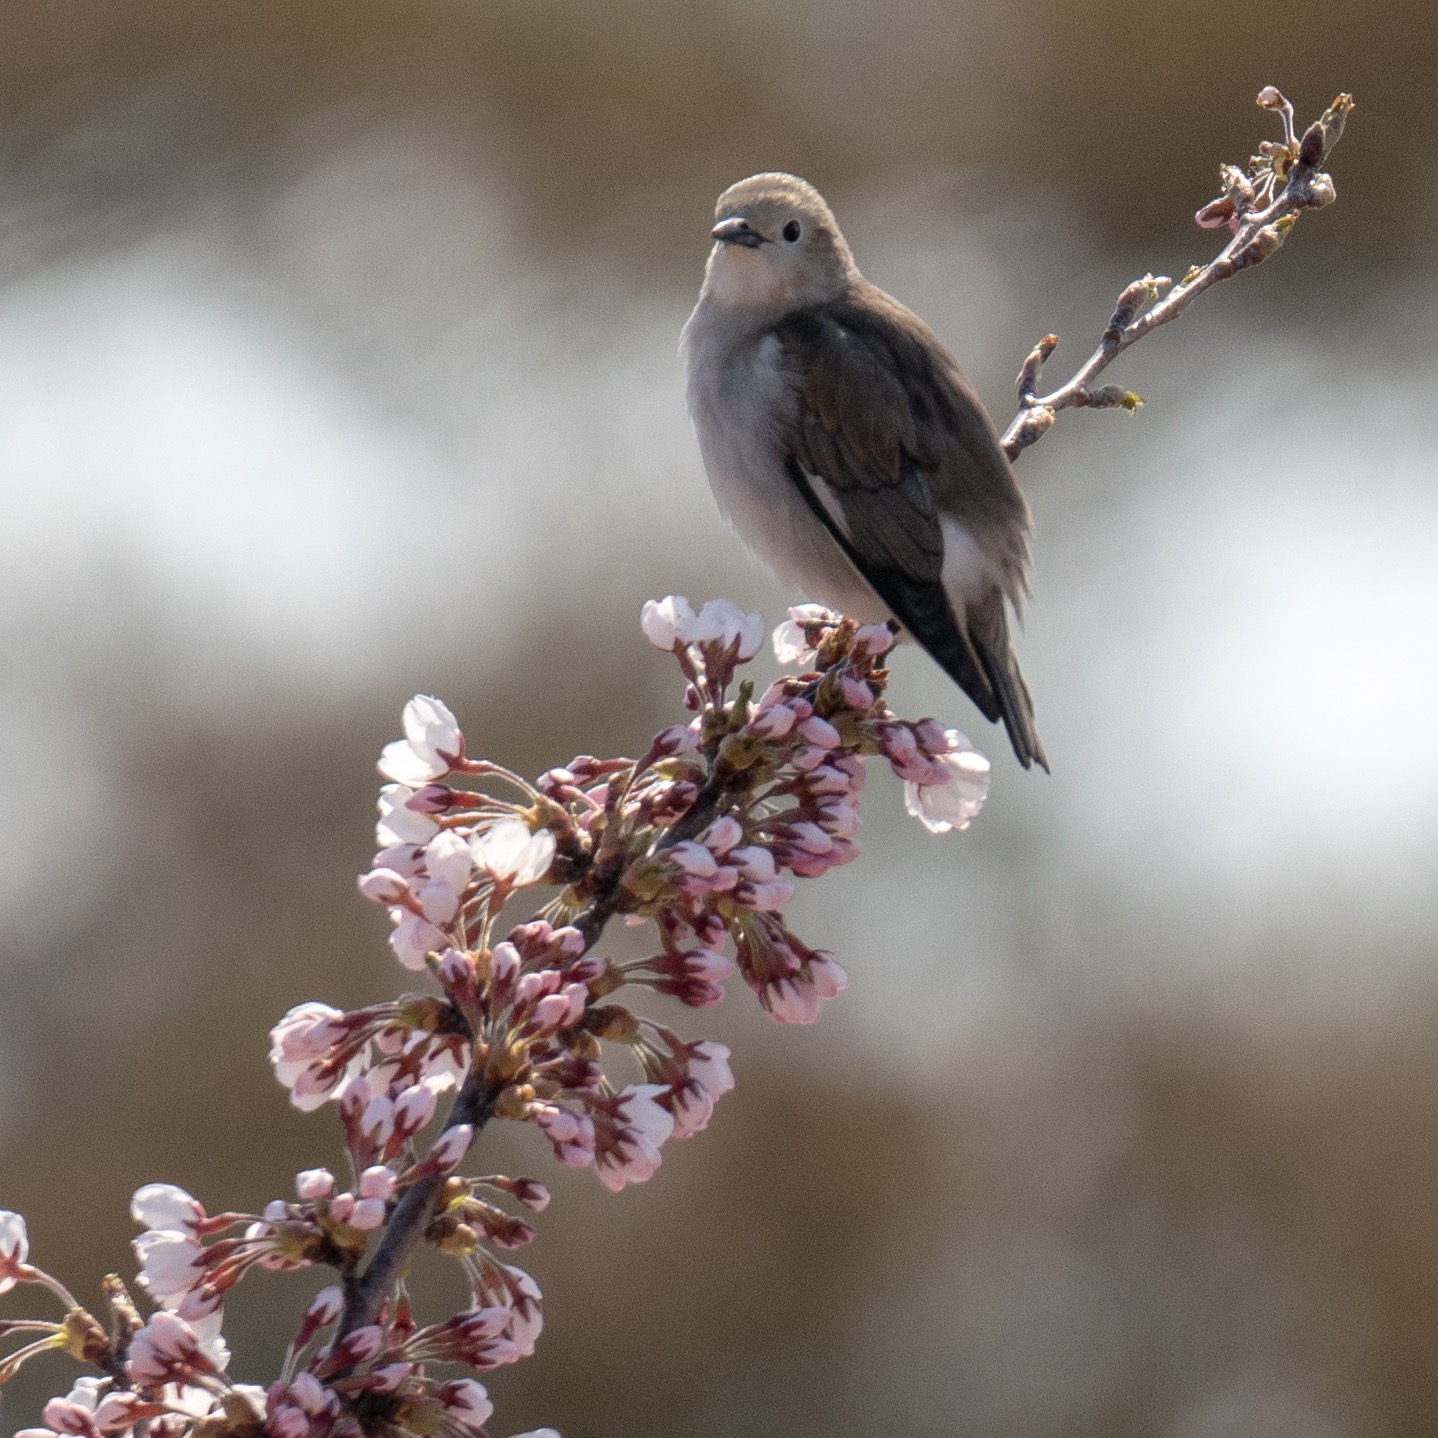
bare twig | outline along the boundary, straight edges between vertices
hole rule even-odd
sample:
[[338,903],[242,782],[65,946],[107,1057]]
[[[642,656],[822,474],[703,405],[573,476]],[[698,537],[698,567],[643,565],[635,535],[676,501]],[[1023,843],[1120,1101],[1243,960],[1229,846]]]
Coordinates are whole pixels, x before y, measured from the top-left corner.
[[1234,166],[1222,165],[1220,175],[1224,193],[1198,212],[1196,219],[1206,229],[1228,224],[1233,237],[1209,264],[1192,268],[1176,286],[1170,278],[1147,275],[1124,289],[1096,350],[1068,382],[1045,396],[1036,394],[1042,369],[1058,342],[1057,335],[1046,335],[1026,358],[1017,380],[1020,409],[1001,439],[1010,461],[1047,432],[1060,410],[1077,407],[1136,409],[1143,402],[1137,394],[1114,384],[1095,388],[1092,382],[1116,357],[1153,330],[1177,318],[1202,292],[1269,257],[1281,246],[1303,210],[1322,208],[1335,199],[1334,183],[1322,167],[1341,136],[1353,99],[1345,92],[1299,138],[1294,128],[1292,106],[1275,87],[1267,86],[1256,99],[1260,107],[1279,112],[1285,129],[1283,142],[1264,142],[1245,173]]

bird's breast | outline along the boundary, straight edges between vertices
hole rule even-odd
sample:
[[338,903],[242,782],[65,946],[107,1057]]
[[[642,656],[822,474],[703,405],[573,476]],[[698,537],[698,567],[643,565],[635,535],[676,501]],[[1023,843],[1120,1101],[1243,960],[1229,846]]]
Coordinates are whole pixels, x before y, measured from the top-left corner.
[[721,510],[757,557],[805,597],[831,606],[861,621],[881,621],[889,612],[845,556],[787,475],[783,432],[795,421],[798,397],[795,380],[785,367],[782,345],[774,333],[730,333],[724,315],[706,311],[702,300],[685,329],[682,343],[686,361],[688,403],[710,484]]

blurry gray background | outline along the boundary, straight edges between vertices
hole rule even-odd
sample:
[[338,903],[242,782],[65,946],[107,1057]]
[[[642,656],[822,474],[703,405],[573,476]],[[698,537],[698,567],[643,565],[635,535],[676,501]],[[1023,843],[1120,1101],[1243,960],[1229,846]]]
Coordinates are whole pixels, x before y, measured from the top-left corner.
[[[525,1261],[546,1289],[548,1324],[538,1358],[495,1377],[498,1435],[550,1421],[569,1438],[871,1434],[989,1438],[1415,1438],[1438,1431],[1438,1020],[1435,470],[1438,172],[1435,29],[1426,6],[1362,1],[986,5],[928,0],[392,0],[11,0],[0,12],[0,824],[0,1205],[28,1212],[35,1255],[87,1298],[107,1267],[129,1269],[127,1194],[148,1179],[181,1181],[212,1206],[257,1206],[336,1151],[328,1122],[288,1111],[262,1057],[267,1026],[297,1000],[357,1001],[394,991],[383,918],[352,890],[370,851],[375,756],[416,689],[446,697],[478,750],[532,772],[581,752],[633,752],[678,712],[674,672],[638,635],[645,596],[728,594],[779,619],[786,601],[716,518],[686,421],[675,341],[698,284],[714,195],[754,169],[796,169],[830,197],[867,273],[934,323],[1003,423],[1018,361],[1042,332],[1060,331],[1056,380],[1088,352],[1121,285],[1148,269],[1176,274],[1214,248],[1188,216],[1272,128],[1251,97],[1277,82],[1309,120],[1343,87],[1360,103],[1334,165],[1340,203],[1113,370],[1149,401],[1138,417],[1073,413],[1020,466],[1036,515],[1036,593],[1020,648],[1055,774],[1032,776],[917,652],[898,659],[894,705],[964,726],[996,761],[990,807],[970,833],[935,840],[903,818],[897,784],[875,773],[863,861],[795,904],[799,932],[836,950],[853,983],[815,1030],[775,1030],[744,992],[682,1026],[732,1043],[741,1086],[649,1185],[612,1199],[587,1175],[566,1175]],[[308,1282],[248,1282],[229,1306],[240,1377],[265,1377]],[[56,1359],[7,1392],[0,1423],[10,1433],[71,1376]],[[494,1162],[553,1177],[543,1144],[529,1132],[496,1137]]]

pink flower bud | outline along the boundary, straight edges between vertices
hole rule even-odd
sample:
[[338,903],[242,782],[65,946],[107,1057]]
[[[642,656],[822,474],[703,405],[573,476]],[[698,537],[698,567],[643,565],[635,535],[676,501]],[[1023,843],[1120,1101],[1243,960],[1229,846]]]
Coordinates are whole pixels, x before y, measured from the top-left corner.
[[929,756],[940,755],[949,751],[950,746],[945,728],[931,717],[917,722],[912,727],[912,733],[920,751]]
[[299,1172],[296,1176],[296,1194],[301,1200],[310,1201],[325,1197],[333,1191],[335,1183],[334,1176],[328,1169],[322,1167]]
[[449,1172],[462,1161],[473,1138],[473,1126],[468,1124],[460,1124],[447,1129],[436,1141],[430,1150],[426,1163],[442,1172]]
[[317,1326],[324,1326],[334,1322],[340,1314],[343,1304],[343,1292],[339,1285],[330,1285],[318,1292],[311,1301],[305,1312],[305,1319]]
[[877,657],[892,648],[896,638],[886,623],[862,626],[857,632],[854,639],[854,652]]
[[384,1344],[383,1330],[378,1325],[367,1325],[351,1332],[335,1346],[330,1361],[334,1368],[344,1368],[368,1361],[380,1352]]
[[362,1198],[386,1200],[393,1196],[396,1186],[396,1175],[387,1165],[374,1165],[364,1170],[360,1177],[359,1192]]
[[770,912],[780,909],[793,898],[793,884],[780,876],[767,881],[743,884],[735,893],[736,899],[747,908],[761,912]]
[[786,837],[800,848],[810,853],[819,855],[826,854],[834,847],[834,839],[818,825],[807,821],[787,825]]
[[525,1026],[528,1031],[543,1034],[555,1033],[569,1021],[571,1006],[569,998],[561,994],[550,994],[541,999],[534,1007],[531,1017]]
[[493,1414],[493,1405],[484,1386],[476,1381],[469,1379],[455,1379],[442,1384],[435,1393],[447,1411],[451,1421],[462,1428],[478,1432]]
[[848,985],[847,975],[840,965],[828,953],[820,951],[815,953],[810,960],[809,967],[810,979],[816,993],[823,999],[833,998]]
[[395,1132],[408,1137],[426,1125],[433,1116],[436,1106],[436,1094],[426,1084],[416,1084],[406,1089],[394,1102],[394,1116]]
[[445,784],[431,783],[419,788],[406,803],[406,807],[417,813],[424,814],[445,813],[454,803],[457,792]]
[[810,743],[826,750],[838,747],[842,738],[832,724],[817,715],[812,715],[797,725],[800,734]]
[[437,969],[437,976],[446,989],[468,988],[474,985],[476,977],[473,961],[469,955],[451,946],[442,952]]
[[686,1067],[691,1077],[700,1083],[714,1099],[734,1088],[735,1082],[729,1062],[730,1050],[724,1044],[705,1040],[690,1046]]
[[272,1408],[266,1420],[265,1431],[269,1438],[308,1438],[310,1427],[309,1418],[299,1408],[286,1403],[282,1403]]
[[398,903],[409,895],[409,887],[405,879],[395,871],[384,868],[376,868],[358,877],[357,884],[360,893],[366,898],[378,904],[389,906]]
[[490,970],[492,979],[496,985],[512,984],[519,974],[522,962],[518,951],[512,943],[502,941],[494,947],[491,957]]
[[775,876],[775,864],[772,851],[760,845],[751,845],[734,849],[728,856],[728,862],[737,868],[743,878],[764,883]]
[[721,857],[743,840],[743,828],[733,817],[726,815],[715,821],[702,836],[701,842],[713,854]]
[[672,846],[667,852],[667,856],[672,864],[686,874],[702,878],[711,878],[717,871],[718,866],[714,855],[704,846],[692,840],[686,840]]
[[587,956],[568,966],[565,972],[567,979],[572,983],[587,984],[593,982],[605,973],[608,967],[608,961],[600,956]]
[[363,1198],[355,1201],[346,1220],[350,1226],[362,1232],[374,1231],[384,1223],[386,1208],[384,1200],[377,1198]]
[[652,749],[662,755],[671,757],[690,752],[698,748],[701,738],[691,727],[680,725],[673,725],[657,734],[652,742]]
[[840,691],[845,703],[855,710],[866,711],[872,708],[875,696],[872,688],[866,681],[851,673],[845,672],[840,679]]

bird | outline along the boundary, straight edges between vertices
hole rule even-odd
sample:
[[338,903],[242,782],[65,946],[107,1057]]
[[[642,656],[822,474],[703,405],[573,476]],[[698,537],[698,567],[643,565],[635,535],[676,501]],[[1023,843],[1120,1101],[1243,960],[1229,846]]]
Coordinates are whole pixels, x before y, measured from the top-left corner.
[[1031,514],[992,422],[947,347],[918,316],[861,274],[828,204],[810,183],[791,174],[766,171],[729,186],[717,199],[710,252],[698,301],[681,334],[688,407],[712,490],[721,510],[750,548],[785,584],[861,623],[888,622],[920,644],[992,723],[1002,720],[1019,764],[1049,768],[1010,636],[1009,611],[1018,617],[1029,590]]

